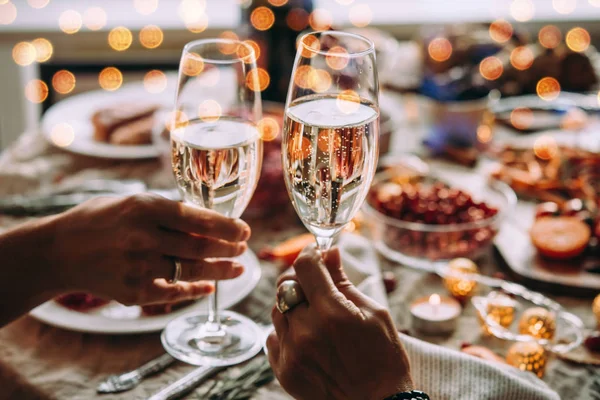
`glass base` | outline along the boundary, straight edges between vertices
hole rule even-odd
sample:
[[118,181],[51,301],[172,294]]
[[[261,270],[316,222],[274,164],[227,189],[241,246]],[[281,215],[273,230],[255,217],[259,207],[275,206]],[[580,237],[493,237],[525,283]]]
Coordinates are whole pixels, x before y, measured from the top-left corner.
[[162,332],[161,341],[166,351],[179,360],[193,365],[216,366],[227,366],[237,364],[252,358],[263,348],[263,333],[260,327],[250,319],[239,314],[229,311],[221,311],[221,329],[219,330],[217,325],[206,324],[208,320],[208,312],[199,312],[186,314],[171,321]]

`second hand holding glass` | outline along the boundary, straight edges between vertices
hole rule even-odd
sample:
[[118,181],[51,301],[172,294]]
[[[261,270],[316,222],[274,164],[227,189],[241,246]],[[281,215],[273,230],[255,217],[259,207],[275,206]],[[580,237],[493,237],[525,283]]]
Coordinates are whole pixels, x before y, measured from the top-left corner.
[[378,83],[374,46],[371,41],[358,35],[333,31],[325,31],[306,34],[300,38],[286,104],[282,151],[283,166],[286,185],[295,210],[308,230],[315,235],[318,246],[323,251],[328,250],[336,236],[355,215],[364,201],[375,173],[378,157],[379,129]]

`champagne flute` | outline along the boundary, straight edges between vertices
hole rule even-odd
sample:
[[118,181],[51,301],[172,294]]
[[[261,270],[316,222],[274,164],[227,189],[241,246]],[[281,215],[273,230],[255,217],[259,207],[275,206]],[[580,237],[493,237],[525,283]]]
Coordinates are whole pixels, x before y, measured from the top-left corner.
[[[223,39],[207,39],[189,42],[184,48],[179,68],[176,108],[171,126],[171,160],[176,183],[184,202],[200,207],[209,208],[229,217],[238,218],[247,206],[256,187],[262,163],[262,142],[257,125],[262,115],[259,76],[257,72],[255,55],[252,47],[239,41]],[[218,285],[215,281],[215,292],[210,295],[208,312],[196,312],[183,315],[171,321],[162,333],[161,339],[164,347],[174,357],[191,364],[200,365],[223,366],[236,364],[254,356],[262,347],[262,333],[258,326],[248,318],[230,311],[220,311],[218,307]]]
[[373,42],[359,35],[335,31],[325,31],[304,34],[299,41],[286,104],[282,152],[283,166],[286,186],[295,210],[308,230],[315,235],[319,249],[325,251],[329,249],[336,236],[355,215],[364,201],[375,173],[378,156],[379,129],[378,81]]

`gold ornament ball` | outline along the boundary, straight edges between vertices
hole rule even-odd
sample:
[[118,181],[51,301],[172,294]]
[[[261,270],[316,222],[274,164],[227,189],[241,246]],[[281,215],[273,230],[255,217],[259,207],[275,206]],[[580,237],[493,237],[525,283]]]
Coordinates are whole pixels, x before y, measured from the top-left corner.
[[516,342],[509,348],[506,359],[509,364],[524,371],[532,372],[542,379],[547,361],[547,354],[542,346],[535,342]]
[[519,323],[519,333],[532,336],[537,339],[544,339],[551,340],[554,336],[556,329],[556,321],[554,313],[542,307],[534,307],[526,310],[521,317]]
[[600,326],[600,294],[598,294],[595,298],[592,305],[592,309],[597,321],[597,325]]
[[[459,299],[464,299],[469,297],[474,294],[477,286],[477,281],[468,280],[452,276],[446,276],[443,281],[445,286],[451,295]],[[474,274],[478,273],[478,267],[474,262],[466,258],[458,258],[451,260],[448,264],[448,268],[449,272],[467,273]]]
[[[515,315],[516,303],[515,301],[505,294],[497,292],[491,292],[487,297],[487,316],[504,328],[508,328],[514,320]],[[491,333],[487,324],[483,318],[479,316],[483,331],[486,335],[490,335]]]

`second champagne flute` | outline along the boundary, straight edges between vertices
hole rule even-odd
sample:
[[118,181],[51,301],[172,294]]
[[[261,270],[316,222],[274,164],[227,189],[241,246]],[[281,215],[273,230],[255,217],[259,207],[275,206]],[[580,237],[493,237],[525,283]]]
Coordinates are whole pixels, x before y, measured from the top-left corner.
[[[250,201],[260,175],[262,159],[262,141],[256,125],[262,117],[259,80],[253,48],[239,41],[220,39],[208,39],[191,42],[185,46],[180,64],[175,114],[171,129],[171,153],[174,176],[184,202],[200,207],[209,208],[229,217],[239,218]],[[168,324],[161,337],[165,349],[173,356],[189,364],[219,366],[236,364],[254,356],[262,347],[262,334],[260,328],[248,318],[230,311],[219,311],[217,285],[215,281],[215,291],[210,297],[208,312],[198,312],[182,315]]]
[[374,46],[371,41],[359,35],[334,31],[307,33],[300,38],[286,104],[282,152],[285,181],[292,202],[297,213],[309,231],[313,233],[321,250],[328,250],[336,236],[355,215],[364,201],[374,176],[378,158],[379,128],[378,84]]

